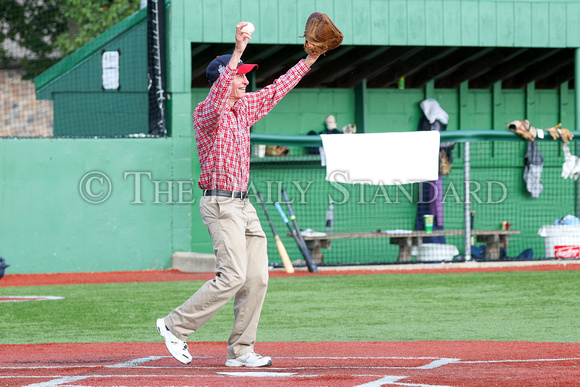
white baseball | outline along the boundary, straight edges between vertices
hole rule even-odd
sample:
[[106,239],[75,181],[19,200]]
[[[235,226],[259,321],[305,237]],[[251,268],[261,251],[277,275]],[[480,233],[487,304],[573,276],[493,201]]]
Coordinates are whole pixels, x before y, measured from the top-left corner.
[[255,32],[255,28],[253,24],[254,23],[249,22],[248,24],[241,29],[241,31],[249,33],[251,35]]

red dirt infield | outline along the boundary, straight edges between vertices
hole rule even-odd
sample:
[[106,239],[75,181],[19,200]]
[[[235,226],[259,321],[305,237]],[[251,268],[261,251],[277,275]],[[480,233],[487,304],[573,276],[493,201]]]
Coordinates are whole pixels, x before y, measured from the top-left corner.
[[580,343],[482,342],[280,342],[257,343],[256,351],[273,357],[273,366],[259,369],[224,367],[226,343],[189,343],[194,362],[184,366],[169,356],[163,343],[50,344],[0,345],[0,386],[276,386],[359,386],[372,387],[398,385],[402,386],[575,386],[580,384]]
[[[392,342],[260,342],[256,344],[256,352],[273,357],[273,367],[255,369],[225,367],[226,343],[190,342],[190,351],[194,357],[191,365],[183,365],[170,357],[163,343],[88,343],[0,345],[0,386],[74,386],[78,387],[109,386],[293,386],[297,387],[328,386],[358,386],[362,387],[403,386],[580,386],[580,343],[496,342],[488,341],[466,342]],[[39,274],[9,274],[0,280],[1,287],[143,282],[210,280],[214,273],[183,273],[175,270],[130,272]],[[427,269],[322,270],[316,274],[300,271],[290,275],[276,269],[270,272],[271,277],[372,274],[452,273],[475,272],[559,270],[580,270],[580,263],[572,262],[566,264],[500,267],[456,268],[450,265]]]

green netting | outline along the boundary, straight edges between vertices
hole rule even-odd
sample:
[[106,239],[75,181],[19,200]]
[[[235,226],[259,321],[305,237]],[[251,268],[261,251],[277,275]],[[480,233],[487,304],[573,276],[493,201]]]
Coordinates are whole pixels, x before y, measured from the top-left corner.
[[140,9],[141,0],[102,0],[85,3],[71,0],[29,1],[3,0],[0,10],[0,85],[3,89],[0,102],[2,121],[0,137],[97,137],[162,136],[166,134],[165,113],[164,0],[149,0],[146,9]]
[[[561,142],[550,139],[537,142],[544,159],[541,180],[543,189],[537,198],[527,190],[523,177],[528,143],[509,132],[477,131],[467,130],[444,134],[445,140],[452,139],[457,142],[454,149],[451,173],[442,176],[443,230],[458,230],[460,235],[446,236],[444,241],[423,239],[423,250],[414,247],[411,262],[461,260],[465,257],[465,172],[464,161],[466,144],[462,141],[470,141],[470,210],[474,211],[473,230],[500,230],[509,224],[509,231],[519,231],[520,235],[511,235],[505,244],[498,240],[500,260],[544,259],[580,249],[580,235],[562,240],[557,236],[543,237],[538,234],[542,227],[551,225],[568,215],[577,216],[577,181],[561,177],[564,158]],[[372,232],[379,230],[423,230],[423,224],[418,215],[419,206],[431,200],[420,196],[421,188],[419,184],[393,186],[349,185],[325,181],[326,169],[321,164],[320,156],[307,154],[309,148],[318,146],[320,140],[305,137],[254,135],[253,142],[287,144],[290,151],[286,157],[252,157],[250,192],[261,191],[272,217],[292,260],[300,264],[301,254],[273,205],[274,201],[285,202],[279,191],[286,188],[301,229],[311,229],[318,232],[326,232],[326,213],[330,200],[334,201],[334,233],[349,233]],[[318,262],[324,265],[386,264],[398,262],[399,246],[391,243],[390,238],[332,239],[330,249],[321,248],[323,259]],[[485,260],[488,243],[482,242],[475,236],[468,252],[477,260]],[[279,256],[262,210],[257,208],[270,239],[269,255],[272,264],[280,264]],[[550,253],[546,252],[546,240],[556,243]],[[573,246],[569,249],[554,253],[555,246]],[[450,255],[449,245],[457,247],[457,254]],[[300,138],[311,142],[297,145]],[[572,140],[570,148],[575,155],[575,144]],[[568,232],[574,227],[563,226]]]

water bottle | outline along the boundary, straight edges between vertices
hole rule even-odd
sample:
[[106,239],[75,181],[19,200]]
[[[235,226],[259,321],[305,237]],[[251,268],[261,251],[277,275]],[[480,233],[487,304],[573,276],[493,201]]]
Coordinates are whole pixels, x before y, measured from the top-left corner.
[[398,89],[405,89],[405,76],[403,76],[398,79]]
[[329,205],[327,210],[326,213],[326,233],[333,233],[334,227],[334,206],[332,201],[329,201]]

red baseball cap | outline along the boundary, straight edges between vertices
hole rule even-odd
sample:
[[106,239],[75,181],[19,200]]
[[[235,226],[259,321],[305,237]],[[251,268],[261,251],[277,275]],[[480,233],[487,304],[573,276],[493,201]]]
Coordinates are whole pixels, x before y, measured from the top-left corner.
[[[213,84],[218,78],[228,64],[232,56],[230,53],[226,55],[218,56],[208,66],[206,70],[206,75],[210,84]],[[251,72],[257,70],[258,66],[257,64],[245,64],[240,60],[238,64],[237,74],[246,74]]]

